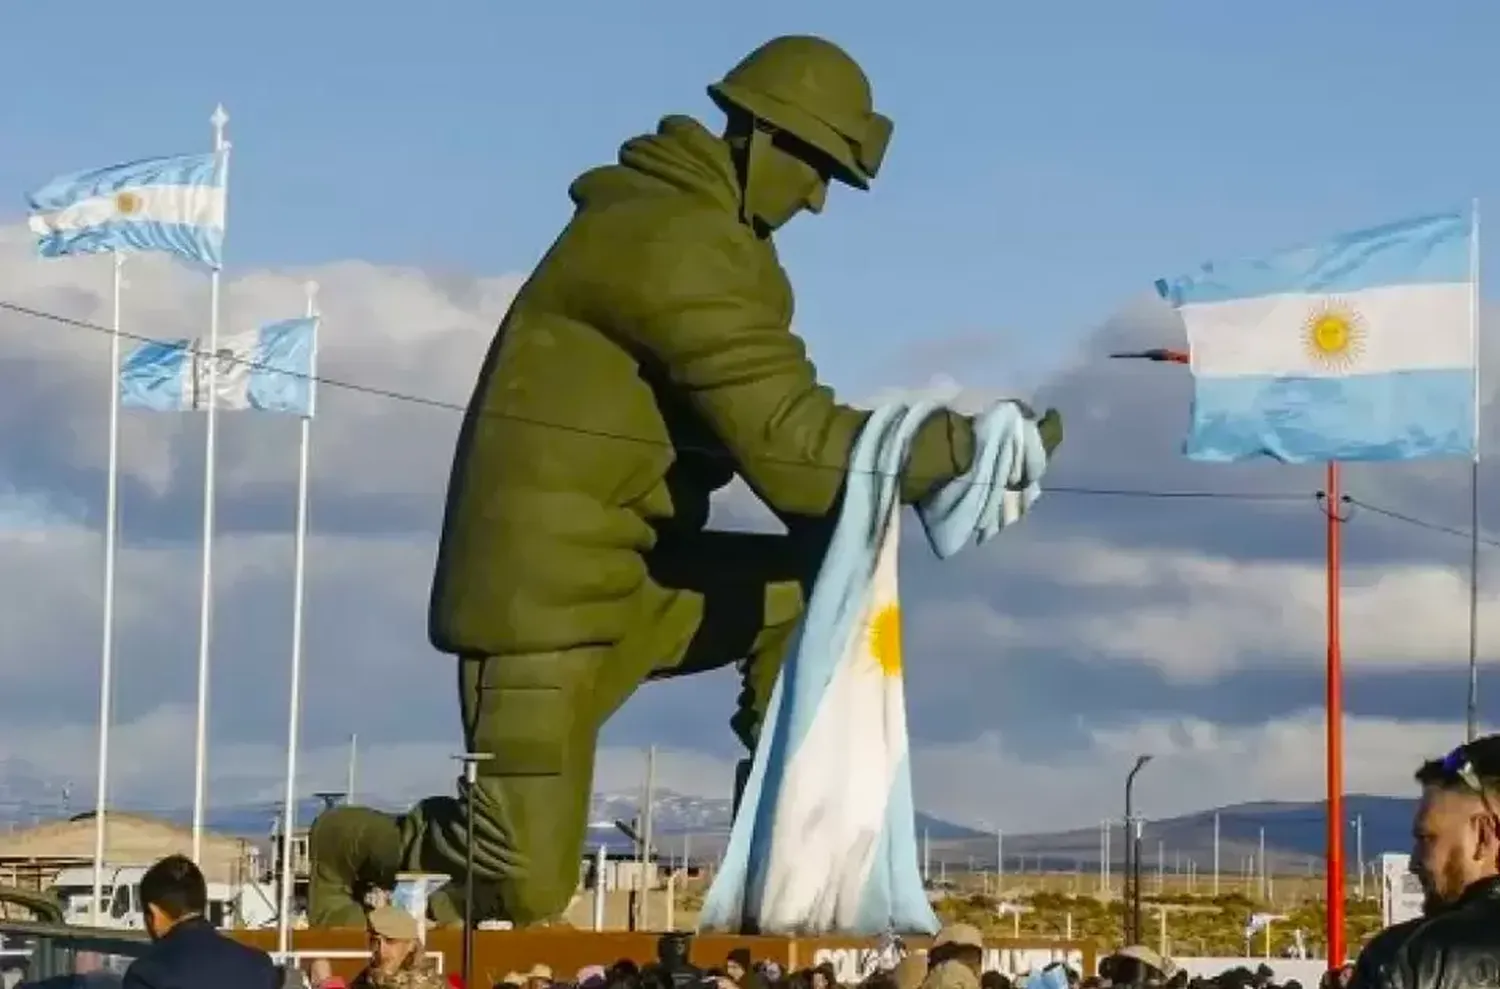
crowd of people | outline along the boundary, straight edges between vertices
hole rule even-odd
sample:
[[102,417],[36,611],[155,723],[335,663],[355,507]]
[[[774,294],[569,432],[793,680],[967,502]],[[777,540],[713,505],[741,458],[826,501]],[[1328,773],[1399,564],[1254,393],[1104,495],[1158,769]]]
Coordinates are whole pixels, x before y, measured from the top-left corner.
[[[1318,989],[1493,989],[1500,984],[1500,734],[1459,745],[1445,757],[1424,762],[1415,775],[1421,794],[1413,824],[1412,866],[1424,886],[1423,916],[1385,929],[1361,950],[1357,962],[1326,972]],[[1145,946],[1126,946],[1103,958],[1094,973],[1083,973],[1059,961],[1015,978],[982,968],[986,952],[981,931],[967,923],[944,926],[927,951],[893,952],[890,964],[869,974],[855,986],[841,985],[831,964],[789,972],[738,947],[713,968],[699,968],[689,960],[690,934],[668,934],[659,939],[656,960],[642,966],[629,961],[590,966],[574,973],[555,973],[543,965],[507,974],[489,989],[1126,989],[1305,989],[1296,979],[1278,982],[1270,966],[1236,967],[1209,978],[1192,974]],[[269,955],[224,935],[207,921],[207,884],[192,860],[174,854],[153,865],[138,887],[152,944],[123,974],[126,989],[464,989],[458,975],[440,972],[428,958],[415,917],[387,903],[367,911],[369,959],[347,984],[325,959],[302,965],[276,966]],[[89,986],[105,975],[96,981],[80,974],[21,986]]]
[[[625,959],[608,966],[589,965],[571,974],[556,973],[545,964],[505,975],[491,989],[1124,989],[1305,989],[1297,979],[1278,981],[1270,965],[1235,967],[1212,977],[1192,976],[1168,958],[1145,946],[1128,946],[1101,960],[1096,974],[1086,975],[1060,961],[1016,977],[982,967],[984,948],[981,932],[967,924],[952,924],[940,930],[930,950],[908,953],[892,966],[877,969],[854,984],[841,983],[831,962],[789,972],[774,960],[755,960],[748,948],[733,948],[717,967],[701,968],[689,962],[687,936],[665,936],[658,943],[658,959],[642,966]],[[401,986],[405,989],[437,989],[446,982],[414,948],[415,930],[379,909],[371,916],[372,966],[351,984],[333,975],[326,962],[314,961],[308,970],[307,989],[346,989],[350,986]],[[1327,975],[1318,989],[1348,989],[1353,965]]]

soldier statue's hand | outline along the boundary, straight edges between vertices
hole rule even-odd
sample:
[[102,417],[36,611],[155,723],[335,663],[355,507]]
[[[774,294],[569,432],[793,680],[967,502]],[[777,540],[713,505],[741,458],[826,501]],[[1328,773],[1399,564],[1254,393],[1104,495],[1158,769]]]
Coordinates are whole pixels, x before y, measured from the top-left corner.
[[1020,410],[1025,418],[1035,421],[1045,450],[1050,461],[1056,447],[1060,445],[1064,436],[1062,420],[1059,412],[1054,408],[1048,408],[1039,420],[1029,403],[1016,399],[1010,399]]
[[1059,412],[1054,408],[1049,408],[1037,423],[1038,430],[1043,445],[1050,460],[1055,450],[1061,443],[1064,435],[1063,423]]

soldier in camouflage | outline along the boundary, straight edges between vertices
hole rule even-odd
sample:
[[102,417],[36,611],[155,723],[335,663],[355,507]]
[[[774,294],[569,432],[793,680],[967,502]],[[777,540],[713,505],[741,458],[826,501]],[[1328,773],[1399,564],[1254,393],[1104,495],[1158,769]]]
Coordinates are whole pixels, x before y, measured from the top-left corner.
[[415,917],[395,906],[380,906],[370,912],[367,921],[371,950],[371,961],[351,983],[351,989],[448,989],[448,982],[424,956]]

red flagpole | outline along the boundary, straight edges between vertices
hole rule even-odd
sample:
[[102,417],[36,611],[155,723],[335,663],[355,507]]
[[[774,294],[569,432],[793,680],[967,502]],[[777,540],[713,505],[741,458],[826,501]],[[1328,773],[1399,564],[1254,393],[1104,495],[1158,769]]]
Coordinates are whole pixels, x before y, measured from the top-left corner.
[[1345,894],[1343,780],[1343,716],[1340,602],[1341,576],[1341,503],[1338,463],[1327,464],[1327,493],[1325,503],[1327,534],[1326,772],[1327,780],[1326,892],[1328,963],[1330,970],[1340,969],[1345,959]]
[[[1343,775],[1343,715],[1340,599],[1341,595],[1341,498],[1338,463],[1329,461],[1327,468],[1325,509],[1327,530],[1326,579],[1327,583],[1326,728],[1326,781],[1327,787],[1326,884],[1328,965],[1331,971],[1339,969],[1346,958]],[[1158,348],[1150,350],[1110,354],[1114,358],[1137,359],[1174,363],[1191,364],[1190,352]]]

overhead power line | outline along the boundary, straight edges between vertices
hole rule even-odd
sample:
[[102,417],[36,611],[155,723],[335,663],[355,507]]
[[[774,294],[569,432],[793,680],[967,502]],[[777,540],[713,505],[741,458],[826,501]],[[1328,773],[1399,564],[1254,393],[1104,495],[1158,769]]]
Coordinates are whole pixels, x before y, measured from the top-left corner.
[[[1154,489],[1062,484],[1046,486],[1047,495],[1081,496],[1138,499],[1277,503],[1316,502],[1321,492],[1262,492]],[[447,400],[320,375],[297,375],[320,386],[414,406],[462,414],[468,411],[464,405]],[[539,428],[605,440],[652,446],[671,446],[654,437],[641,437],[504,413],[484,413],[494,417]],[[115,332],[111,327],[0,299],[0,310],[106,336]],[[1346,495],[1342,501],[1392,520],[1440,533],[1469,538],[1469,532],[1389,509]],[[799,469],[849,473],[852,469],[843,464],[821,464],[767,457],[763,462]],[[676,444],[678,450],[726,460],[730,455],[722,448]],[[121,330],[120,337],[141,343],[158,342],[157,338]],[[260,369],[268,366],[254,361],[224,357]],[[1481,538],[1480,542],[1487,547],[1500,548],[1500,541]],[[885,472],[867,471],[879,477]]]

